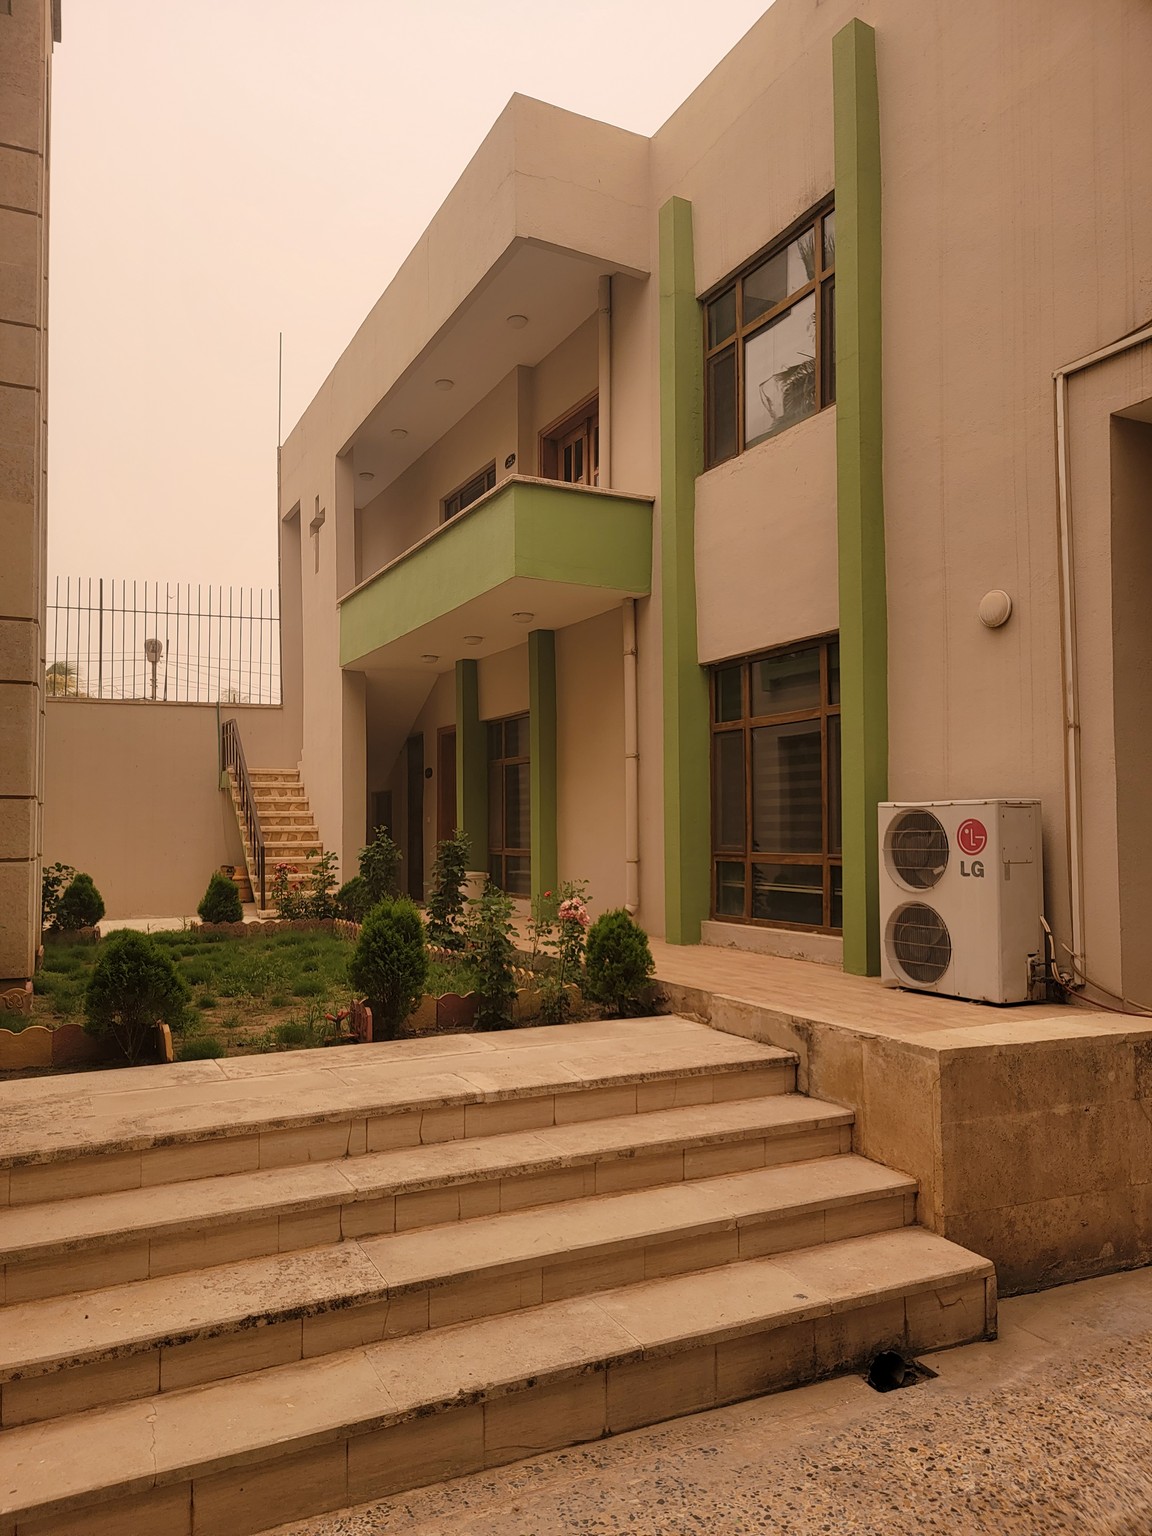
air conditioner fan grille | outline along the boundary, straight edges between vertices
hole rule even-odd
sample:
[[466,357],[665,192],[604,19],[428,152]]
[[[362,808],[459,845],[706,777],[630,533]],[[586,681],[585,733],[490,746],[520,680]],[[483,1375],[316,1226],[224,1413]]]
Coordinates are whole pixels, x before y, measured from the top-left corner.
[[890,952],[897,965],[911,980],[922,983],[934,983],[942,977],[950,965],[952,952],[950,936],[942,915],[923,903],[911,903],[899,909],[893,916],[889,931]]
[[930,889],[938,883],[946,871],[949,859],[949,842],[944,827],[934,814],[924,808],[904,811],[890,823],[885,840],[885,850],[891,869],[905,885],[914,889]]

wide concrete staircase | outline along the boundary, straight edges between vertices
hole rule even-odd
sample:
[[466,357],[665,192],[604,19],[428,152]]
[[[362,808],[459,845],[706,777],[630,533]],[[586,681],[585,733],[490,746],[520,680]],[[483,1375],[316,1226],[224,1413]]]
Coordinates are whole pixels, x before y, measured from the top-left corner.
[[0,1536],[247,1536],[285,1521],[863,1366],[881,1347],[923,1352],[992,1333],[996,1293],[990,1263],[916,1226],[914,1181],[852,1153],[852,1112],[796,1093],[793,1056],[674,1017],[393,1043],[6,1084],[0,1131],[0,1424]]
[[[269,891],[276,866],[282,863],[293,866],[298,873],[289,881],[294,885],[304,882],[322,850],[322,844],[298,769],[251,769],[249,775],[266,850],[266,880]],[[241,808],[240,790],[234,774],[230,774],[232,800],[244,848],[249,890],[257,894],[247,899],[258,899],[258,880],[256,876],[256,863]]]

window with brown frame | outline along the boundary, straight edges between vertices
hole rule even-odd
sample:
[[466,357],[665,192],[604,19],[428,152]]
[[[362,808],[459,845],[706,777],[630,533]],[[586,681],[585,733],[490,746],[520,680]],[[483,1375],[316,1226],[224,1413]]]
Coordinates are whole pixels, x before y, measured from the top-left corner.
[[493,883],[514,897],[531,895],[530,783],[530,748],[529,715],[524,715],[488,722],[489,872]]
[[830,202],[792,228],[772,248],[704,301],[705,368],[706,467],[717,465],[831,404],[835,398],[834,313],[835,213]]
[[456,515],[495,487],[497,470],[493,462],[442,501],[442,517],[445,522]]
[[592,396],[563,418],[543,430],[540,435],[540,477],[569,483],[594,486],[599,484],[599,433],[597,396]]
[[718,919],[833,931],[842,929],[840,754],[840,687],[838,638],[834,636],[711,668],[713,913]]

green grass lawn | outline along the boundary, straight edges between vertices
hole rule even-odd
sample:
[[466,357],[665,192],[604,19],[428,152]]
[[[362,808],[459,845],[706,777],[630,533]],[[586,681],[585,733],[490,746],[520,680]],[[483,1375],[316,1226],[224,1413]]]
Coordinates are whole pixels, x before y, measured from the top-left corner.
[[[180,932],[159,932],[151,937],[168,954],[189,986],[191,1000],[177,1052],[184,1059],[321,1045],[328,1030],[325,1015],[347,1007],[350,999],[346,968],[353,949],[349,941],[325,932],[291,931],[248,938]],[[101,946],[59,938],[46,943],[43,967],[34,981],[35,996],[33,1022],[84,1021],[84,988]]]

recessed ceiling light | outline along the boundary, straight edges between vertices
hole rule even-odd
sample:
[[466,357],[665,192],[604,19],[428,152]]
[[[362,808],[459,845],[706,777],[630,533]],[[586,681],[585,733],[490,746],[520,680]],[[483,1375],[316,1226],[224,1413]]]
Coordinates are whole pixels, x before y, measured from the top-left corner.
[[408,435],[407,429],[397,428],[391,429],[390,434],[391,438],[395,440],[404,440]]
[[465,645],[474,646],[481,644],[483,640],[483,636],[477,635],[467,635],[463,637]]
[[374,473],[370,471],[359,471],[359,478],[363,481],[372,481],[375,477]]
[[454,386],[454,380],[446,378],[435,379],[435,388],[441,391],[450,391]]
[[516,622],[524,624],[531,622],[534,618],[534,613],[521,611],[512,613],[512,619]]
[[521,314],[512,314],[507,317],[506,323],[513,329],[523,329],[528,323],[528,316]]
[[421,661],[425,663],[436,663],[439,659],[439,655],[429,654],[421,655]]

